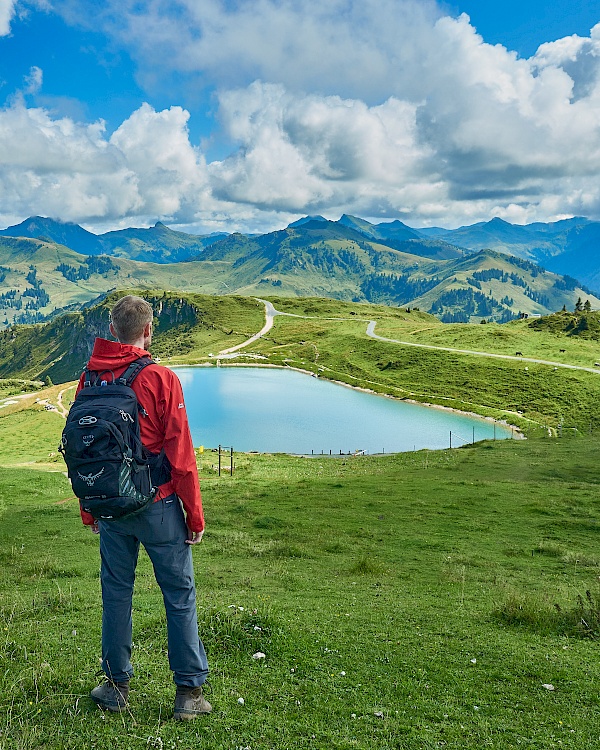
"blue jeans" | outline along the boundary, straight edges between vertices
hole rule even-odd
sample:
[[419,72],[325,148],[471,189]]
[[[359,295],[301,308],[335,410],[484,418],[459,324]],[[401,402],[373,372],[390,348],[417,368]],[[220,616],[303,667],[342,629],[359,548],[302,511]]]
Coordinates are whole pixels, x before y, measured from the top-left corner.
[[131,663],[132,625],[132,598],[140,541],[146,550],[152,562],[156,580],[162,591],[167,621],[169,663],[176,685],[194,687],[202,685],[208,676],[208,666],[204,647],[198,635],[195,590],[191,547],[186,544],[187,529],[181,504],[175,494],[147,506],[141,513],[122,519],[99,522],[103,611],[102,626],[102,667],[106,675],[117,683],[128,679],[134,675]]

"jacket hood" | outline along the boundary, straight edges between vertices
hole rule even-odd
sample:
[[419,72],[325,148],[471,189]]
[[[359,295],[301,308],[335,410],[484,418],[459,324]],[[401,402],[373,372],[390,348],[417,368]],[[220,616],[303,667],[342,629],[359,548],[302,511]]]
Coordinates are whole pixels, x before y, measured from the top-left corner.
[[128,344],[123,344],[111,341],[101,338],[96,338],[92,354],[88,363],[87,368],[92,371],[109,370],[118,370],[126,366],[140,357],[145,356],[151,356],[149,352],[141,348]]

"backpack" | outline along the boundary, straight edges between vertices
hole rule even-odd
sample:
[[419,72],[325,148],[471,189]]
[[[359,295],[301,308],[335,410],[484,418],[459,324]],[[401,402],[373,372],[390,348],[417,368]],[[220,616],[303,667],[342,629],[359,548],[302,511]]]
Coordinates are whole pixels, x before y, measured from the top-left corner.
[[[65,460],[73,490],[80,501],[81,508],[96,519],[106,520],[120,518],[140,511],[155,498],[158,486],[170,479],[170,467],[163,451],[157,455],[149,453],[140,442],[139,415],[148,416],[138,402],[137,397],[131,386],[138,374],[147,366],[155,362],[149,357],[142,357],[131,363],[125,372],[117,379],[110,370],[96,373],[85,370],[83,387],[77,395],[67,417],[59,449]],[[104,378],[107,373],[112,377],[112,381]]]

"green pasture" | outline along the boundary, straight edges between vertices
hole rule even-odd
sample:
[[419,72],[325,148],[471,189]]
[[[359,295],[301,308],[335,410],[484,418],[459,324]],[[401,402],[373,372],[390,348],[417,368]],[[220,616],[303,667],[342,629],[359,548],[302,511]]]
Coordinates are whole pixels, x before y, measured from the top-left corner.
[[[298,316],[282,315],[275,317],[274,326],[264,337],[238,351],[235,360],[222,360],[221,364],[267,364],[299,368],[326,378],[400,398],[435,404],[505,420],[520,427],[528,436],[565,429],[587,434],[600,430],[600,374],[558,367],[562,364],[592,367],[599,358],[597,340],[568,334],[549,325],[545,328],[531,326],[537,319],[517,321],[507,324],[443,324],[431,315],[414,310],[377,305],[351,303],[328,299],[271,297],[276,310]],[[221,324],[214,329],[196,329],[187,335],[191,343],[183,354],[171,342],[166,364],[213,364],[219,351],[239,343],[262,327],[259,307],[241,303],[245,298],[236,298],[237,319],[231,331]],[[557,365],[533,363],[522,359],[505,360],[450,351],[434,350],[374,340],[365,334],[368,320],[377,320],[376,334],[390,338],[421,344],[514,356],[519,350],[525,358],[546,360]],[[233,309],[225,297],[224,312]]]
[[[221,364],[257,364],[293,367],[326,378],[387,395],[444,406],[507,421],[531,436],[568,430],[588,435],[600,430],[600,372],[570,369],[561,365],[593,369],[600,358],[596,351],[600,340],[600,314],[576,315],[568,313],[504,324],[442,324],[432,316],[413,309],[345,302],[329,299],[271,297],[276,309],[299,317],[276,315],[273,328],[262,338],[238,350],[234,359],[221,359]],[[156,323],[152,351],[165,364],[215,364],[221,351],[242,344],[265,325],[264,306],[255,297],[217,296],[150,290],[144,293],[155,305]],[[107,334],[108,312],[114,296],[88,311],[72,314],[43,325],[19,327],[16,332],[6,332],[0,344],[0,368],[4,376],[46,379],[47,374],[57,383],[71,380],[83,367],[93,335]],[[379,341],[365,335],[369,320],[376,321],[376,333],[387,338],[438,347],[508,355],[512,360]],[[551,364],[538,364],[530,359],[541,359]]]
[[[530,436],[563,427],[587,434],[600,430],[600,374],[523,361],[519,359],[503,360],[460,353],[411,347],[374,340],[366,336],[366,320],[375,319],[382,330],[381,335],[402,334],[398,327],[407,321],[422,328],[457,330],[466,337],[473,336],[473,330],[510,327],[490,325],[446,325],[439,323],[431,316],[382,306],[356,305],[328,300],[285,300],[281,298],[274,301],[276,309],[310,317],[277,316],[273,327],[267,335],[241,350],[235,362],[253,364],[258,354],[261,363],[300,368],[326,378],[401,398],[441,405],[505,420],[520,427]],[[527,341],[545,338],[557,349],[557,334],[526,329]],[[464,339],[439,341],[436,345],[466,348],[474,341]],[[176,362],[204,362],[211,361],[194,350]],[[478,340],[481,351],[494,351],[489,342]],[[595,342],[575,340],[574,344],[591,347]]]
[[[598,437],[489,442],[450,451],[423,451],[386,457],[298,458],[282,455],[237,454],[234,476],[217,477],[212,451],[198,456],[208,528],[201,546],[194,548],[200,626],[212,669],[211,715],[185,725],[171,720],[173,691],[166,659],[166,637],[161,597],[145,554],[141,555],[134,608],[135,676],[128,715],[103,715],[87,697],[100,665],[100,607],[98,539],[80,524],[76,502],[54,454],[62,418],[33,405],[0,417],[0,750],[206,748],[210,750],[316,748],[503,750],[514,748],[588,750],[598,744],[600,596]],[[14,466],[19,441],[30,465]]]
[[[582,315],[576,316],[570,313],[547,316],[542,320],[549,321],[544,327],[536,317],[503,324],[493,323],[483,324],[445,324],[433,316],[415,309],[386,307],[382,305],[364,305],[331,300],[292,298],[270,298],[278,310],[300,315],[327,317],[363,318],[377,320],[375,331],[380,336],[414,343],[500,354],[513,355],[519,351],[527,358],[543,359],[559,363],[592,367],[596,361],[600,361],[600,341],[596,338],[589,338],[577,331],[569,335],[560,329],[561,319],[581,319]],[[597,320],[597,313],[591,313],[590,320]]]

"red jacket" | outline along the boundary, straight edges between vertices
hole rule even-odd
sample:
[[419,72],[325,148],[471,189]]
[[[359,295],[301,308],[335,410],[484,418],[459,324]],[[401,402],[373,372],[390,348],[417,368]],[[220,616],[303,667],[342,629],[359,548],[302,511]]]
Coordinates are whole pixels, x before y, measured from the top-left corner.
[[[181,384],[176,374],[161,365],[152,365],[143,369],[135,379],[132,386],[141,407],[147,412],[148,416],[139,416],[141,442],[150,452],[158,454],[163,448],[171,466],[171,480],[158,488],[157,500],[176,493],[182,501],[186,514],[187,527],[193,532],[204,531],[204,519],[195,454],[189,428]],[[134,346],[97,338],[87,368],[92,371],[111,370],[116,377],[122,374],[131,362],[142,356],[150,356],[147,351]],[[93,525],[93,517],[82,510],[81,514],[84,524]],[[83,375],[81,376],[77,392],[83,387]]]

